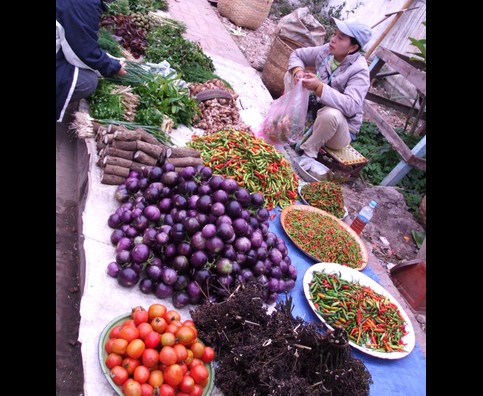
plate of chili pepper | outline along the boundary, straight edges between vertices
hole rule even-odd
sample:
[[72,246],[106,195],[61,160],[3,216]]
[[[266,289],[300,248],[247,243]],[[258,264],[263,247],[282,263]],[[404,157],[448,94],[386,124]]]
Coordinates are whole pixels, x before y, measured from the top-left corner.
[[351,229],[349,225],[326,211],[311,206],[296,204],[285,207],[282,211],[280,217],[281,225],[288,236],[297,247],[309,257],[313,259],[317,262],[334,262],[358,270],[362,270],[367,265],[368,259],[368,253],[365,245],[361,238]]
[[298,185],[298,193],[303,203],[326,211],[329,213],[342,220],[348,216],[348,212],[347,208],[344,204],[343,192],[339,184],[329,181],[316,181],[318,182],[305,183]]
[[386,359],[399,359],[405,357],[415,348],[415,333],[411,322],[405,311],[394,297],[381,285],[363,273],[335,263],[318,263],[313,265],[305,272],[303,280],[304,294],[310,306],[319,319],[332,331],[335,327],[341,327],[345,329],[348,335],[350,346],[375,357]]

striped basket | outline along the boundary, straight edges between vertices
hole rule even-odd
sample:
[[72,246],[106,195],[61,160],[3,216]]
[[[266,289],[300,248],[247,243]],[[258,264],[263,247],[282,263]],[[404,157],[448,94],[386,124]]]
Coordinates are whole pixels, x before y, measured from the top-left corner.
[[218,10],[221,16],[223,16],[229,18],[229,13],[230,15],[231,8],[233,1],[231,0],[218,0],[217,7]]
[[[268,16],[273,2],[273,0],[231,0],[228,11],[228,15],[224,15],[237,26],[255,30],[260,27]],[[220,12],[223,16],[220,6],[221,1],[219,1],[218,6]],[[227,9],[222,7],[223,11]]]
[[288,68],[288,60],[292,51],[303,46],[302,44],[290,39],[277,35],[273,42],[263,69],[261,77],[262,81],[272,96],[272,97],[277,98],[283,94],[284,90],[284,76]]

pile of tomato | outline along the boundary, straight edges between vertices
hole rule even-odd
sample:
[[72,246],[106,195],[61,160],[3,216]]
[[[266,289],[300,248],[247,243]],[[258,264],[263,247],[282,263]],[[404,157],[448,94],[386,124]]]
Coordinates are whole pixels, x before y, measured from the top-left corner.
[[141,306],[133,308],[129,318],[119,325],[113,327],[105,344],[106,357],[105,364],[110,371],[110,376],[113,382],[120,387],[126,396],[202,396],[204,389],[210,381],[210,372],[206,366],[216,357],[213,348],[204,344],[198,337],[198,331],[193,321],[189,319],[182,321],[178,311],[169,309],[161,303],[153,303],[147,310]]

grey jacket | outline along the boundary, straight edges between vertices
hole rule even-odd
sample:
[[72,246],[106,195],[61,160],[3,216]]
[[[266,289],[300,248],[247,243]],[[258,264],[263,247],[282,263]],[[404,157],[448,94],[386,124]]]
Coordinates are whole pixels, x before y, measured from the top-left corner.
[[292,51],[288,61],[288,70],[298,66],[305,68],[310,67],[315,68],[317,74],[324,84],[321,96],[316,99],[321,103],[339,110],[347,117],[350,132],[357,134],[361,126],[363,117],[363,102],[370,87],[370,80],[368,66],[367,62],[360,52],[347,56],[337,69],[331,74],[330,63],[329,42],[321,46],[300,48]]

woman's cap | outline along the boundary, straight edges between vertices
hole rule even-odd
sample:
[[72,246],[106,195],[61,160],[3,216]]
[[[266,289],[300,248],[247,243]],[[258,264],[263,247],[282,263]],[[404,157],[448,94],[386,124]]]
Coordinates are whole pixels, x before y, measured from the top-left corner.
[[331,18],[335,23],[338,29],[343,33],[351,37],[355,38],[361,47],[362,49],[368,43],[372,36],[371,29],[366,25],[353,18],[342,21],[333,17]]

